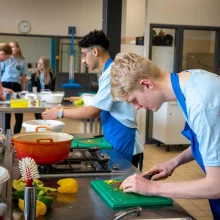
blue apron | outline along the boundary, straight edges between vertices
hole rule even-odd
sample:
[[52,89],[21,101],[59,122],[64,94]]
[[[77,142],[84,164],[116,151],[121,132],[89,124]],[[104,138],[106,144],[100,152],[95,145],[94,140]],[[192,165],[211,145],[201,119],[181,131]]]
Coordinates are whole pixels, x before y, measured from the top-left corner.
[[[206,172],[201,155],[199,149],[199,143],[198,143],[196,135],[190,127],[186,121],[184,129],[182,132],[182,133],[191,143],[191,150],[194,157],[194,158],[200,166],[205,173],[207,173]],[[171,81],[174,92],[179,103],[187,119],[188,117],[186,107],[185,99],[181,91],[179,83],[179,79],[178,74],[172,73],[171,74]],[[212,212],[214,219],[219,220],[220,218],[220,199],[210,199],[209,201]]]
[[[109,111],[102,110],[101,115],[102,124],[104,135],[104,137],[113,147],[115,149],[123,156],[132,163],[132,159],[135,141],[136,132],[136,128],[131,128],[127,127],[113,117],[112,116],[109,112]],[[104,71],[106,70],[113,61],[110,57],[106,63],[104,67]]]

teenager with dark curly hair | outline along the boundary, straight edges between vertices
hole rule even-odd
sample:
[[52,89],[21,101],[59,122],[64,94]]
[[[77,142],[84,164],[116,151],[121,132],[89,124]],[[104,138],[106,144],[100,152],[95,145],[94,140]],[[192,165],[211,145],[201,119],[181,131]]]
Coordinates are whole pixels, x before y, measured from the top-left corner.
[[108,51],[110,44],[109,40],[106,36],[103,31],[95,30],[86,35],[79,43],[81,50],[81,54],[82,62],[92,70],[98,69],[102,71],[102,74],[99,80],[99,89],[97,93],[94,97],[91,106],[87,106],[75,109],[59,109],[53,108],[42,113],[43,119],[56,119],[61,112],[62,117],[80,119],[85,119],[94,118],[101,115],[104,138],[120,153],[137,167],[139,162],[142,158],[143,152],[143,144],[141,143],[139,131],[137,131],[136,112],[133,106],[123,101],[114,103],[110,91],[110,69],[113,61],[110,56]]

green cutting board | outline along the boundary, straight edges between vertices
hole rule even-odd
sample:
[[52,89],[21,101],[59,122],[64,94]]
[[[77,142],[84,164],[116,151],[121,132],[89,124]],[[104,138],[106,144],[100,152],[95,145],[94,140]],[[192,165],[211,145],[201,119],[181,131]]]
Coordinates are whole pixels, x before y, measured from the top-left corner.
[[125,208],[135,206],[146,206],[165,205],[169,205],[173,204],[173,200],[169,198],[156,196],[144,196],[132,193],[125,193],[121,190],[119,189],[116,191],[114,191],[114,187],[104,182],[104,180],[94,180],[90,182],[90,183],[92,187],[108,205],[112,208]]
[[97,146],[101,148],[99,149],[110,149],[113,147],[103,138],[93,138],[89,139],[90,138],[86,139],[74,139],[72,142],[71,147],[74,148],[78,147],[81,148],[89,148]]

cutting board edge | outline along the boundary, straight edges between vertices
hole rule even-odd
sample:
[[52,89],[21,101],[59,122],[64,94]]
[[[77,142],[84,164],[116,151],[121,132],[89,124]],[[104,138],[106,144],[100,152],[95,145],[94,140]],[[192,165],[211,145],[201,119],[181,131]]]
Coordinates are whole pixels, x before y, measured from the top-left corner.
[[[90,184],[94,190],[100,197],[109,207],[110,205],[110,208],[114,208],[114,205],[111,201],[110,203],[105,200],[105,198],[103,198],[103,194],[99,193],[101,192],[97,190],[97,186],[98,185],[92,184],[96,182],[92,181],[91,180]],[[106,199],[108,199],[107,197]]]
[[[100,188],[97,183],[99,182],[103,182],[105,180],[92,180],[90,183],[92,187],[101,198],[103,200],[112,208],[126,208],[130,207],[137,206],[137,204],[134,203],[134,204],[129,203],[125,204],[117,204],[113,203],[114,200],[111,201],[109,198],[108,194],[103,190],[105,189]],[[146,204],[146,202],[144,203],[138,204],[138,206],[144,207],[149,206],[166,205],[171,205],[173,204],[173,200],[172,199],[167,197],[162,197],[167,199],[161,204],[150,203]],[[99,190],[97,189],[98,187],[99,189]],[[101,193],[102,192],[104,193]]]

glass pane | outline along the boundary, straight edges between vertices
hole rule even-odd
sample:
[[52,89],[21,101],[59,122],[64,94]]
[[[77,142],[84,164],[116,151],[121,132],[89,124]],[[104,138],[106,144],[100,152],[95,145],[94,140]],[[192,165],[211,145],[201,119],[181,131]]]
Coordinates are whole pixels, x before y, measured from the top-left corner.
[[211,31],[191,30],[184,30],[183,52],[182,66],[182,70],[193,69],[201,69],[206,70],[212,72],[214,72],[214,60],[215,38],[215,31]]
[[[175,29],[168,29],[154,28],[153,31],[153,35],[152,54],[152,58],[151,60],[161,68],[169,72],[173,72],[174,63],[174,59],[175,39]],[[148,120],[149,119],[147,123],[148,137],[149,140],[153,138],[153,125],[155,125],[154,118],[155,117],[156,117],[157,112],[149,111],[148,112],[149,116]]]
[[171,72],[173,72],[174,60],[174,55],[175,35],[175,29],[166,29],[154,28],[153,31],[153,39],[152,54],[152,58],[151,60],[160,67],[166,71]]
[[[59,72],[69,72],[70,57],[71,41],[70,39],[61,39],[60,42],[59,49],[60,47],[59,53],[60,57],[59,62]],[[77,43],[78,41],[79,40],[74,40],[74,72],[77,73],[85,73],[86,71],[86,67],[85,65],[81,63],[80,50],[80,49]]]

